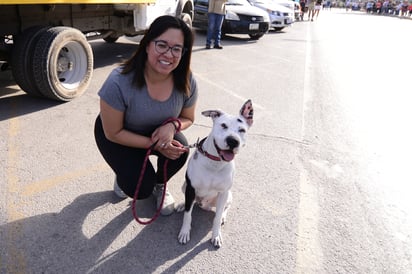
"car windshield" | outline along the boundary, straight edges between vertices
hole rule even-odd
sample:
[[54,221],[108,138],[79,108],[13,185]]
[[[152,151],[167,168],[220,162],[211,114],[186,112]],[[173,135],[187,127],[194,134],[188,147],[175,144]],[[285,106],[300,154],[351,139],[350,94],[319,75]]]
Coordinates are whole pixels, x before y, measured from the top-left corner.
[[273,2],[270,0],[251,0],[252,3],[261,4],[269,4]]
[[226,5],[240,5],[244,6],[246,5],[250,5],[250,3],[246,0],[228,0],[226,3]]
[[286,6],[286,5],[289,6],[294,6],[294,1],[290,1],[286,0],[285,1],[279,0],[258,0],[261,1],[266,1],[268,3],[278,4]]

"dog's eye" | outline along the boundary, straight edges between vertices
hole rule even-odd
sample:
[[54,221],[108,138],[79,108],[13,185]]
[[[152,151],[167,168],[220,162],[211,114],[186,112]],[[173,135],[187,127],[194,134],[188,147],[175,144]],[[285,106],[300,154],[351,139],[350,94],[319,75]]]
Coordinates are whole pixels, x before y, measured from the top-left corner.
[[246,130],[242,128],[240,129],[239,130],[240,133],[245,133],[246,131]]
[[224,123],[222,123],[221,126],[223,129],[227,129],[229,127]]

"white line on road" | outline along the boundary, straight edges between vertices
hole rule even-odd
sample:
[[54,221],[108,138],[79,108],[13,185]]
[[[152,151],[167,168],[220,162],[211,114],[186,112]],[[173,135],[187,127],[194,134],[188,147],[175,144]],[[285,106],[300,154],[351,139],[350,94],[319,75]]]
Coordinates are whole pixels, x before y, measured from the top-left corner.
[[[220,85],[219,85],[205,77],[199,74],[196,74],[196,77],[206,82],[211,85],[215,86],[220,89],[221,89],[228,94],[238,99],[242,102],[246,102],[245,101],[250,98],[245,98],[241,96],[235,92],[229,89],[225,88]],[[253,101],[253,106],[255,109],[259,109],[264,110],[265,108],[261,105]]]
[[[296,273],[320,273],[322,268],[323,260],[323,255],[319,240],[318,226],[319,220],[319,213],[318,194],[316,186],[310,180],[304,165],[302,163],[300,170],[299,186],[300,194],[298,213],[298,227],[297,244]],[[311,29],[310,26],[307,30],[306,41],[306,54],[304,80],[304,94],[302,120],[302,140],[304,139],[305,133],[305,114],[308,109],[309,111],[308,103],[312,100],[310,76],[312,63],[311,56]]]

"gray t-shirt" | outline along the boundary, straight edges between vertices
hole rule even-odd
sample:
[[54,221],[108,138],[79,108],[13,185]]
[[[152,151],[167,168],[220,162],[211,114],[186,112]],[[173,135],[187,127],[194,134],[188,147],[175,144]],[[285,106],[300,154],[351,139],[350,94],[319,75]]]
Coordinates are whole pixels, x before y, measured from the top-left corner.
[[124,118],[124,128],[137,133],[148,136],[167,119],[172,117],[177,118],[183,108],[191,107],[196,102],[198,95],[197,83],[192,76],[191,79],[190,96],[188,97],[182,92],[174,89],[171,95],[166,101],[162,102],[152,99],[149,95],[146,85],[139,89],[136,84],[133,84],[133,73],[121,74],[122,67],[118,67],[112,71],[101,88],[98,93],[101,99],[114,108],[125,113]]

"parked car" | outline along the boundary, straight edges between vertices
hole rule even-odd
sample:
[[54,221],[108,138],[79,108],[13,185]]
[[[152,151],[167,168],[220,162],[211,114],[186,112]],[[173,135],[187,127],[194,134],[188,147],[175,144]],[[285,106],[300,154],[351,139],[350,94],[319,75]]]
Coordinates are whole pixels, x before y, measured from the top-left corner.
[[286,27],[291,25],[294,21],[294,11],[282,5],[278,4],[272,0],[249,0],[251,4],[267,12],[270,18],[270,27],[276,31],[280,31]]
[[301,8],[299,2],[291,0],[270,0],[278,4],[279,4],[293,10],[294,12],[294,16],[295,20],[299,20],[301,18],[299,18],[301,14]]
[[[228,0],[226,3],[226,13],[222,28],[222,34],[247,34],[251,39],[256,40],[260,39],[269,29],[269,17],[267,13],[258,8],[253,6],[246,0]],[[208,22],[208,18],[207,16],[209,0],[194,0],[194,14],[193,26],[202,29],[207,30]]]

